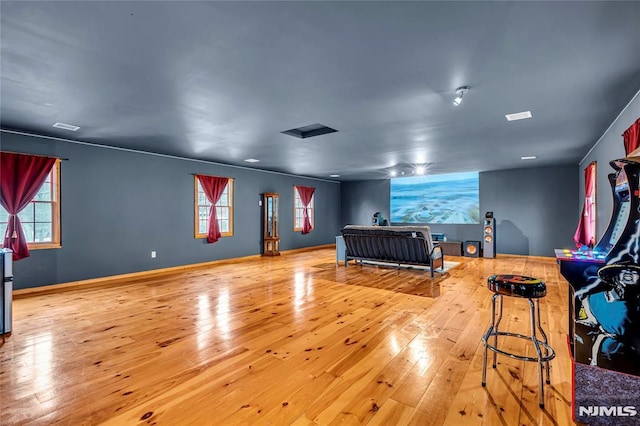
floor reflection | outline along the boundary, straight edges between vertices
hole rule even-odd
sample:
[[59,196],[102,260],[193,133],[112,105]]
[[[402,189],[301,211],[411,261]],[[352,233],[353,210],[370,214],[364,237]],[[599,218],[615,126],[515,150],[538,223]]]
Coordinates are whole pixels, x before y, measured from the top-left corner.
[[212,301],[209,293],[205,293],[198,295],[198,313],[196,325],[197,331],[196,338],[199,351],[210,349],[212,344],[216,344],[221,340],[227,343],[231,339],[230,326],[230,317],[231,311],[229,290],[225,288],[220,290],[215,308],[215,313],[212,307]]
[[200,351],[207,347],[209,343],[209,338],[211,334],[211,328],[212,318],[210,310],[210,302],[208,294],[200,294],[198,297],[198,314],[196,326],[198,330],[196,338],[199,352]]
[[302,305],[307,301],[308,301],[313,294],[313,277],[302,272],[296,272],[294,275],[294,309],[297,314],[302,310]]
[[408,345],[411,349],[410,355],[411,359],[415,361],[418,367],[418,374],[423,375],[432,364],[432,356],[425,343],[429,341],[422,338],[416,338]]
[[[18,377],[21,382],[29,382],[31,391],[35,394],[49,392],[55,389],[55,384],[53,380],[54,361],[54,350],[51,331],[38,334],[27,340],[24,354],[21,355],[23,362],[19,363],[20,367]],[[57,406],[56,393],[52,391],[50,399],[45,403],[52,406]]]
[[[441,295],[440,282],[448,278],[449,274],[446,268],[444,273],[436,271],[432,279],[427,268],[410,267],[400,268],[392,264],[369,264],[361,265],[352,263],[347,267],[333,263],[320,263],[312,266],[318,270],[312,273],[317,279],[324,279],[350,285],[361,286],[386,290],[423,297],[436,298]],[[459,264],[458,262],[445,262],[446,266],[451,268]]]
[[228,340],[230,337],[230,300],[229,291],[226,287],[220,291],[218,297],[218,301],[216,313],[216,325],[219,332],[219,336],[224,340]]

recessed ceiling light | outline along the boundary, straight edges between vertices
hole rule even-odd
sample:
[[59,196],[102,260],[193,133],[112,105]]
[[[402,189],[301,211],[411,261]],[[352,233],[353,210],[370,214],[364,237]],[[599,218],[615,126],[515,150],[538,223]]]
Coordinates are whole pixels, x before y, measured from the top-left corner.
[[330,175],[329,176],[329,177],[336,178],[342,176],[338,174],[332,174]]
[[415,174],[418,175],[423,175],[425,172],[425,167],[423,166],[417,166],[415,169]]
[[397,176],[397,171],[395,170],[391,170],[389,174],[390,174],[391,177],[393,177]]
[[75,131],[79,130],[81,128],[78,126],[72,125],[64,123],[56,122],[52,127],[66,130]]
[[256,163],[260,161],[260,160],[252,158],[248,158],[250,159],[246,159],[243,161],[250,163]]
[[522,155],[521,160],[532,160],[538,158],[535,156],[523,156]]
[[522,112],[509,114],[505,115],[506,119],[509,121],[514,121],[531,118],[533,116],[532,115],[531,111],[524,111]]

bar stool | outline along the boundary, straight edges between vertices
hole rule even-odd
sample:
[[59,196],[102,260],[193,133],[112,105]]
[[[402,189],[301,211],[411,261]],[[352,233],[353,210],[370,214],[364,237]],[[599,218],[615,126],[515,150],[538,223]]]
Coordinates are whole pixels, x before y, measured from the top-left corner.
[[[491,323],[482,339],[484,346],[482,380],[482,386],[486,387],[486,369],[488,350],[493,350],[493,368],[496,368],[497,353],[519,360],[538,363],[538,374],[539,390],[538,399],[540,407],[544,409],[543,366],[546,366],[546,383],[550,385],[550,370],[549,361],[555,357],[555,351],[549,346],[547,337],[540,323],[540,316],[539,299],[546,296],[546,284],[541,280],[536,278],[517,275],[493,275],[488,278],[487,283],[488,288],[493,292],[491,308]],[[502,296],[508,296],[524,298],[528,300],[530,308],[530,319],[531,335],[526,335],[498,330],[502,317]],[[506,351],[498,348],[498,336],[509,336],[529,340],[534,344],[537,357],[531,357]],[[537,330],[541,334],[542,341],[537,337]],[[499,307],[496,319],[496,301]],[[493,336],[493,344],[488,343]]]

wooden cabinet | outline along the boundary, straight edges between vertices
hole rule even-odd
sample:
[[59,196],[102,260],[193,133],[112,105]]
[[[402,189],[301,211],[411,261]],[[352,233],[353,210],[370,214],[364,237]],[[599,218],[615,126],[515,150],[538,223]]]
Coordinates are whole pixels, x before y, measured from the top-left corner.
[[279,248],[279,194],[275,193],[264,193],[262,201],[263,211],[263,256],[276,256],[280,255]]
[[441,241],[437,243],[442,247],[443,255],[458,256],[463,256],[463,247],[462,249],[463,244],[462,242],[448,241]]

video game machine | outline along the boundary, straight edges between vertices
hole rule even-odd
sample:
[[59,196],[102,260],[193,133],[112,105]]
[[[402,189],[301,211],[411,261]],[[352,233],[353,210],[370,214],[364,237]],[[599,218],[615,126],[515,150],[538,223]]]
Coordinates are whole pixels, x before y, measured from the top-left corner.
[[623,158],[609,162],[615,172],[608,175],[613,195],[613,213],[607,230],[593,249],[576,250],[560,249],[555,250],[561,273],[569,283],[569,332],[568,339],[572,357],[573,387],[572,409],[575,421],[591,424],[639,424],[640,413],[640,307],[640,149]]

